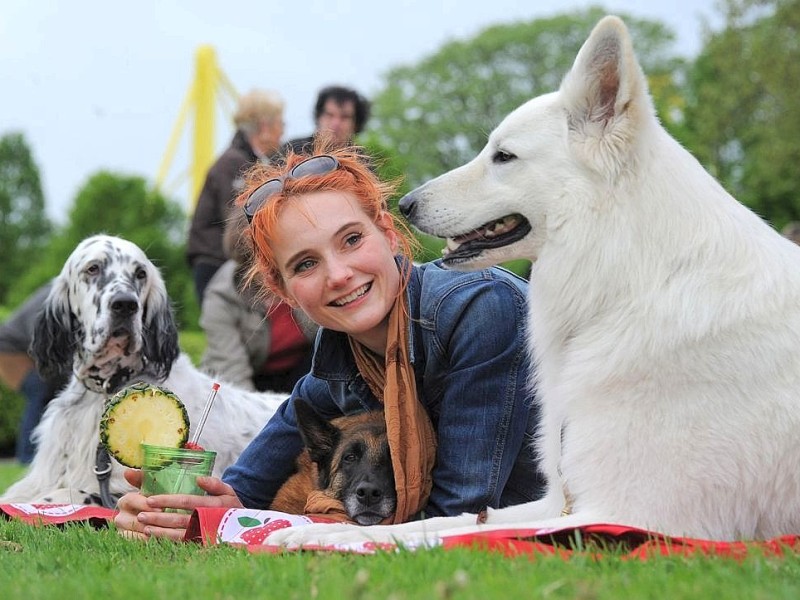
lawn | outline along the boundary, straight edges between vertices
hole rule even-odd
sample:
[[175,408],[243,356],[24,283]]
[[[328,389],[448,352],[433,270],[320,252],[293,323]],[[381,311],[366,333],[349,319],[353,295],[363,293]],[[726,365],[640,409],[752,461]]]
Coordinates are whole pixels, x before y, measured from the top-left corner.
[[[713,557],[669,557],[642,561],[625,559],[620,551],[603,550],[598,560],[583,552],[565,560],[557,557],[508,557],[471,549],[407,551],[366,556],[326,553],[253,554],[230,546],[205,548],[198,545],[161,542],[138,543],[122,539],[112,528],[96,530],[88,526],[36,527],[0,518],[0,596],[4,599],[117,599],[141,598],[173,600],[183,595],[193,598],[370,599],[452,599],[507,600],[511,598],[581,599],[594,600],[625,598],[646,599],[793,599],[800,598],[800,553],[779,558],[769,557],[754,552],[743,561]],[[0,491],[22,476],[24,468],[12,462],[0,463]],[[181,345],[194,357],[203,352],[203,335],[181,333]]]
[[[620,552],[605,549],[598,560],[585,553],[566,559],[555,557],[504,557],[499,554],[467,549],[388,552],[371,556],[325,553],[252,554],[229,545],[206,548],[193,544],[179,544],[157,541],[143,543],[124,540],[111,528],[96,530],[84,525],[70,525],[64,528],[34,526],[0,519],[0,587],[3,599],[74,598],[143,598],[172,600],[183,595],[193,598],[380,599],[475,599],[542,598],[565,599],[656,598],[660,599],[731,598],[795,599],[800,597],[800,555],[791,554],[782,558],[768,557],[755,552],[742,561],[712,557],[670,557],[642,561],[625,559]],[[0,466],[0,490],[20,475],[22,470],[18,465],[4,464]]]

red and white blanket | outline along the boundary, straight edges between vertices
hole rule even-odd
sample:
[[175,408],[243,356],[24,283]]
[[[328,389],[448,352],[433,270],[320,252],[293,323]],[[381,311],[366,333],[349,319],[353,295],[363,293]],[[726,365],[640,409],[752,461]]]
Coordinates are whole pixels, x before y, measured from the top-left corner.
[[[526,555],[556,555],[568,557],[576,551],[570,550],[569,540],[579,533],[584,544],[597,541],[598,547],[623,548],[623,554],[629,558],[642,559],[664,555],[716,555],[742,559],[749,551],[757,550],[760,554],[777,555],[800,551],[800,535],[788,535],[761,542],[718,542],[707,540],[684,538],[670,538],[656,532],[615,525],[596,524],[588,526],[558,530],[506,529],[471,535],[444,537],[440,545],[445,548],[468,547],[490,551],[497,551],[509,556]],[[264,542],[271,531],[286,527],[296,527],[315,522],[325,522],[323,518],[293,515],[268,510],[210,508],[194,510],[184,539],[208,546],[227,544],[241,546],[252,552],[284,552],[283,548],[268,545]],[[87,522],[96,527],[103,527],[113,520],[115,511],[95,506],[38,504],[1,504],[0,513],[6,517],[19,519],[34,525],[60,525],[72,522]],[[399,549],[393,544],[377,544],[368,542],[314,547],[303,550],[330,551],[369,554],[379,551],[395,551]]]

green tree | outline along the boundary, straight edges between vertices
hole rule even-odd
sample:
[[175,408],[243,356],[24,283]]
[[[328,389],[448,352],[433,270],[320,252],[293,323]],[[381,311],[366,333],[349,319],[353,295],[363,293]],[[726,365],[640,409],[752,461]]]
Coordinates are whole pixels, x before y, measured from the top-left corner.
[[59,272],[66,258],[83,239],[98,233],[120,236],[139,245],[160,269],[164,278],[181,327],[197,328],[198,312],[190,273],[185,260],[185,237],[186,217],[181,207],[155,190],[149,188],[144,178],[101,171],[91,176],[79,191],[69,212],[66,227],[54,236],[41,263],[28,274],[31,286],[42,282]]
[[[406,222],[399,214],[398,205],[400,198],[411,190],[406,174],[408,170],[408,165],[406,159],[393,149],[382,143],[376,132],[370,131],[361,136],[359,142],[374,162],[378,176],[383,180],[397,183],[397,192],[389,201],[390,210],[401,219],[401,223]],[[413,229],[409,228],[418,243],[415,252],[415,259],[423,262],[437,258],[441,255],[442,240]]]
[[0,305],[9,301],[9,291],[18,288],[20,277],[37,259],[52,229],[52,225],[46,215],[44,198],[41,186],[39,170],[33,159],[31,151],[22,133],[10,133],[0,137],[0,254],[3,258],[3,267],[0,271]]
[[800,174],[796,167],[800,160],[800,96],[796,93],[800,85],[800,0],[728,0],[722,4],[725,25],[722,29],[709,35],[690,72],[688,104],[686,110],[686,130],[692,134],[686,143],[701,161],[733,195],[778,227],[782,227],[787,221],[800,219]]
[[[471,159],[485,144],[487,135],[507,113],[534,96],[557,89],[590,30],[605,13],[601,8],[551,18],[489,27],[470,39],[449,42],[438,51],[415,65],[394,68],[385,75],[385,88],[375,97],[370,127],[384,144],[395,149],[406,165],[409,185],[415,186]],[[675,74],[683,65],[682,60],[667,53],[675,35],[662,24],[623,16],[634,36],[637,52],[649,77],[658,84],[654,92],[657,102],[675,103],[676,92],[679,88]],[[667,119],[674,112],[665,110]]]

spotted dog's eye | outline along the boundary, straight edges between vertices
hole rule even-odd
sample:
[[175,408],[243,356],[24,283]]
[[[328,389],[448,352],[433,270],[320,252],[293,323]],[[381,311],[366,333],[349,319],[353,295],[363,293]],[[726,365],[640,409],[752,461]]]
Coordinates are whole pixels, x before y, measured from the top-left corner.
[[495,152],[492,158],[493,163],[504,163],[509,162],[517,158],[516,155],[503,151],[499,150]]
[[86,273],[89,275],[95,275],[99,274],[100,270],[100,266],[98,264],[94,263],[89,265],[86,269]]
[[145,279],[147,275],[146,268],[145,270],[142,266],[136,270],[135,275],[135,279],[140,280]]

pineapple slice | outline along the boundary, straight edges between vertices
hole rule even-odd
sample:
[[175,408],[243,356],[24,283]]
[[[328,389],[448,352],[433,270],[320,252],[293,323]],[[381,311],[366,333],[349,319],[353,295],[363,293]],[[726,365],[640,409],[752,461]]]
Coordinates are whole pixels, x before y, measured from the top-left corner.
[[126,466],[140,469],[144,460],[140,443],[178,448],[183,446],[188,438],[190,424],[185,406],[173,392],[164,388],[142,382],[138,382],[121,390],[109,400],[100,422],[100,441],[117,461]]

